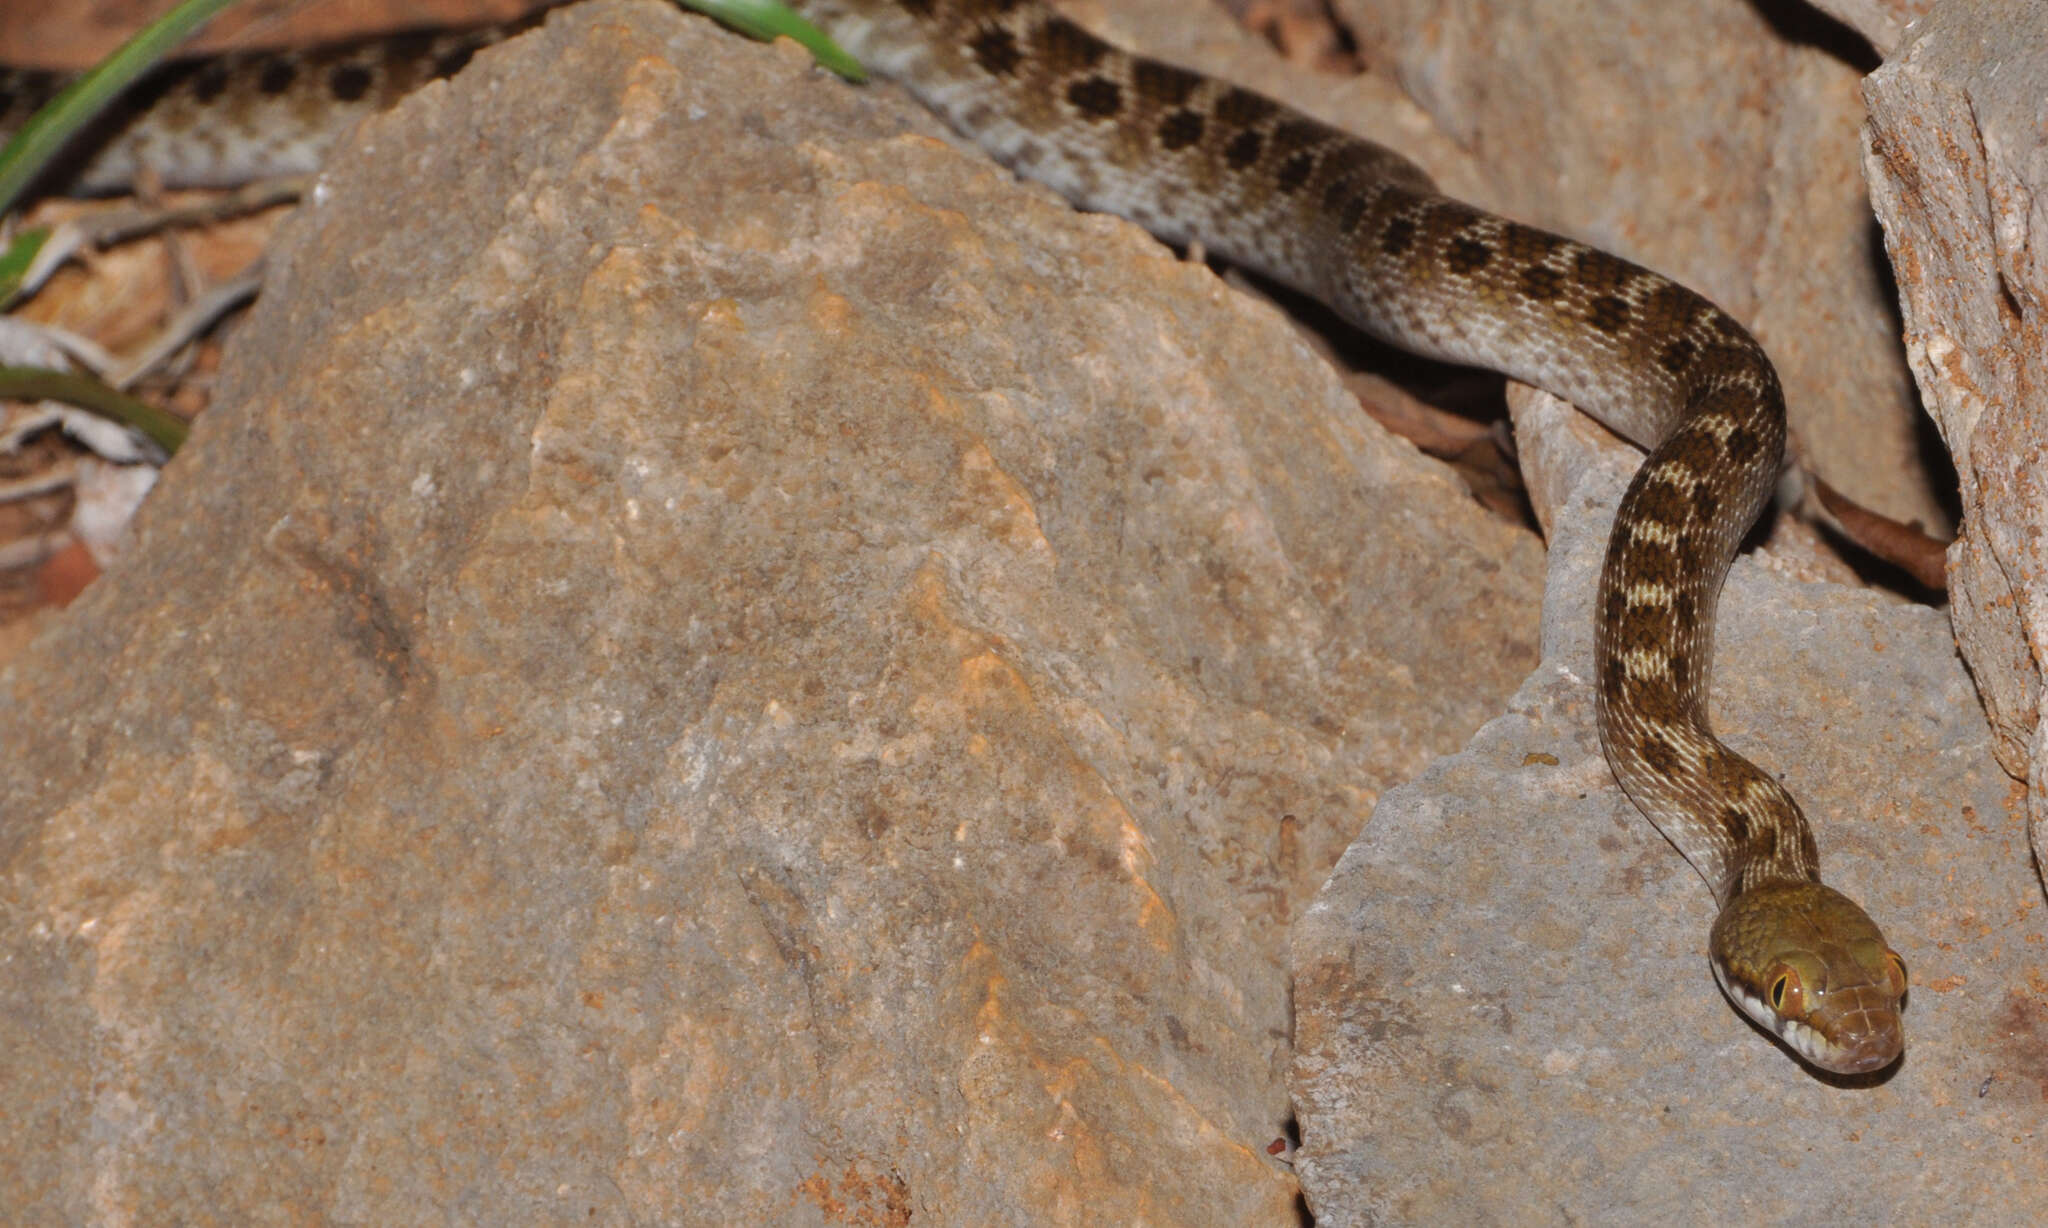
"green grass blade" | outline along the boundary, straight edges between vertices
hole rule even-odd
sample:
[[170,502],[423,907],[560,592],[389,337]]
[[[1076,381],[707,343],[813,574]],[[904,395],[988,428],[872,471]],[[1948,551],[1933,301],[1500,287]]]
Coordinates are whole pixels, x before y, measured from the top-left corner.
[[0,398],[62,401],[142,433],[169,454],[175,454],[190,430],[184,421],[160,409],[122,393],[97,380],[78,374],[41,368],[0,366]]
[[38,254],[52,233],[50,227],[38,226],[25,229],[15,236],[4,253],[0,253],[0,308],[11,303]]

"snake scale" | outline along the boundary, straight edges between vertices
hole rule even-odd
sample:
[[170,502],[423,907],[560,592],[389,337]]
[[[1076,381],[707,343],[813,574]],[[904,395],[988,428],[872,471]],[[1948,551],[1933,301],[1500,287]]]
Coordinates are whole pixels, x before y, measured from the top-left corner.
[[[1426,174],[1401,156],[1245,89],[1116,49],[1037,0],[797,0],[792,6],[1006,164],[1087,208],[1122,214],[1170,241],[1191,241],[1318,297],[1367,333],[1422,355],[1492,369],[1567,398],[1648,452],[1619,506],[1597,593],[1596,680],[1600,736],[1613,772],[1630,797],[1714,888],[1720,909],[1708,939],[1714,976],[1738,1008],[1815,1066],[1842,1074],[1880,1070],[1901,1055],[1905,966],[1861,907],[1819,881],[1817,845],[1797,804],[1775,779],[1718,741],[1707,724],[1708,675],[1719,591],[1743,535],[1764,507],[1781,464],[1786,428],[1779,379],[1758,343],[1728,315],[1673,281],[1589,246],[1509,221],[1437,193]],[[144,169],[171,183],[221,185],[314,169],[340,125],[432,77],[445,76],[513,26],[291,54],[231,56],[176,71],[139,95],[74,181],[90,190],[119,187]],[[61,82],[16,72],[0,79],[0,130]]]

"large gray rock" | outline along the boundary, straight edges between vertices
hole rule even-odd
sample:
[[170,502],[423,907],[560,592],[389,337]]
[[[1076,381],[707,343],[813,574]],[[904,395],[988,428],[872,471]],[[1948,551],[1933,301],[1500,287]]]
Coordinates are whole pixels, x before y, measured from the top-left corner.
[[915,109],[646,2],[580,5],[356,133],[285,233],[263,302],[234,343],[221,397],[165,479],[126,557],[0,678],[0,957],[9,983],[0,1022],[0,1189],[20,1222],[1265,1223],[1294,1222],[1294,1178],[1264,1152],[1289,1117],[1287,930],[1384,788],[1470,736],[1533,664],[1539,553],[1530,536],[1487,520],[1437,466],[1373,428],[1281,319],[1116,220],[1085,217],[939,140]]

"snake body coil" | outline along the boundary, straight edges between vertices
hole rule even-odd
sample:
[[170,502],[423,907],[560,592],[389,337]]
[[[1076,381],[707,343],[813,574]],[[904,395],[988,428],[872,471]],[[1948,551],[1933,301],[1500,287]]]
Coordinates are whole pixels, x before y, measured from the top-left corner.
[[1782,461],[1786,419],[1778,377],[1761,348],[1738,323],[1693,291],[1602,251],[1494,216],[1439,194],[1425,174],[1396,153],[1318,122],[1256,93],[1115,49],[1036,0],[805,0],[797,6],[865,62],[890,76],[1005,163],[1087,207],[1122,214],[1171,240],[1192,240],[1320,298],[1368,333],[1416,353],[1496,370],[1572,401],[1650,453],[1620,503],[1600,582],[1595,644],[1600,734],[1610,765],[1631,798],[1712,885],[1722,908],[1709,937],[1713,970],[1732,1001],[1806,1059],[1827,1070],[1855,1074],[1885,1067],[1901,1054],[1905,966],[1861,908],[1819,881],[1817,847],[1803,814],[1779,782],[1715,739],[1706,722],[1707,684],[1718,594],[1741,538],[1765,505]]
[[[1702,297],[1668,279],[1583,244],[1511,222],[1439,194],[1425,174],[1402,157],[1242,88],[1119,51],[1035,0],[796,0],[792,5],[1009,166],[1087,207],[1125,215],[1170,240],[1192,241],[1319,297],[1367,333],[1421,354],[1492,369],[1569,399],[1650,453],[1620,503],[1598,590],[1596,639],[1599,733],[1616,777],[1640,808],[1711,884],[1722,908],[1710,934],[1711,966],[1732,1001],[1808,1061],[1833,1072],[1870,1072],[1902,1052],[1903,964],[1859,906],[1819,881],[1817,847],[1801,810],[1777,781],[1715,739],[1705,715],[1718,593],[1742,536],[1763,508],[1780,467],[1786,432],[1776,371],[1747,331]],[[388,50],[321,53],[328,58],[249,57],[190,72],[87,169],[88,184],[111,187],[145,165],[169,181],[221,181],[282,169],[205,132],[198,121],[214,100],[319,87],[371,101],[453,68],[502,30],[419,43],[408,68],[392,68]],[[307,109],[244,105],[249,115],[303,124]],[[301,149],[287,131],[267,138],[272,147]]]

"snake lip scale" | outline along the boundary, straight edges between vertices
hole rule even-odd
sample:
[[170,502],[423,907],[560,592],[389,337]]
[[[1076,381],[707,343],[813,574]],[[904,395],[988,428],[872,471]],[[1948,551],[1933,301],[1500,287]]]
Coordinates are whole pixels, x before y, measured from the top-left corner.
[[[1860,906],[1820,881],[1818,845],[1796,802],[1776,779],[1717,740],[1707,723],[1708,679],[1719,591],[1744,533],[1762,511],[1781,465],[1786,427],[1779,378],[1760,346],[1737,322],[1692,290],[1599,249],[1507,220],[1439,193],[1425,172],[1398,154],[1232,84],[1116,49],[1037,0],[790,0],[792,6],[1002,162],[1087,208],[1121,214],[1171,241],[1190,242],[1314,295],[1369,335],[1426,356],[1491,369],[1569,400],[1648,452],[1618,507],[1595,599],[1595,691],[1601,746],[1622,789],[1712,887],[1720,910],[1707,937],[1712,973],[1732,1003],[1806,1062],[1827,1071],[1859,1075],[1892,1066],[1902,1055],[1906,966]],[[441,75],[523,24],[293,53],[226,57],[163,77],[115,124],[73,184],[109,191],[148,171],[169,185],[224,185],[314,167],[342,125]],[[47,74],[0,73],[0,137],[63,81]]]

